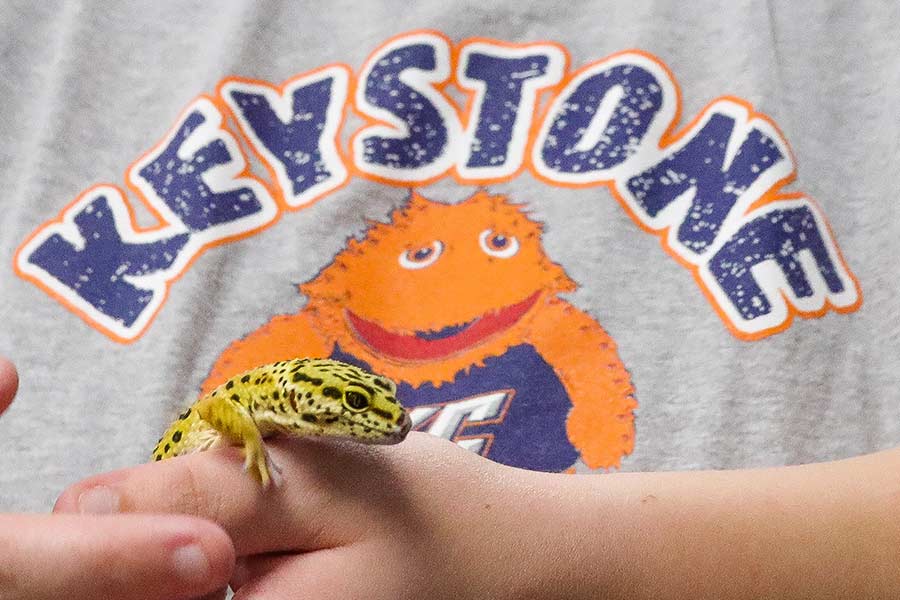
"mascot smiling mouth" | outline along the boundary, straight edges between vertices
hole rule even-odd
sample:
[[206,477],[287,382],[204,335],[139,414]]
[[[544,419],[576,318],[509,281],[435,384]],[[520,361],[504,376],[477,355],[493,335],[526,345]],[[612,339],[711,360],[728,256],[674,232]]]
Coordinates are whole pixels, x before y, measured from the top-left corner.
[[464,324],[447,327],[438,331],[418,332],[411,334],[403,334],[392,332],[347,310],[346,315],[349,325],[358,338],[371,348],[379,353],[394,358],[413,361],[435,360],[463,351],[510,327],[519,321],[537,301],[541,292],[536,292],[524,300],[482,315]]

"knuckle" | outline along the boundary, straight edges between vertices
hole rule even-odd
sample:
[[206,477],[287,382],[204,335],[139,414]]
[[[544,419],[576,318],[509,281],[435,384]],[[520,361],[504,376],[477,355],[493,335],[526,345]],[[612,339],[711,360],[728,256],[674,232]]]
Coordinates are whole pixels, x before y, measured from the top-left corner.
[[206,468],[203,460],[183,460],[180,468],[175,471],[175,477],[170,488],[174,502],[179,512],[216,521],[221,517],[222,509],[221,497],[218,492],[218,487]]

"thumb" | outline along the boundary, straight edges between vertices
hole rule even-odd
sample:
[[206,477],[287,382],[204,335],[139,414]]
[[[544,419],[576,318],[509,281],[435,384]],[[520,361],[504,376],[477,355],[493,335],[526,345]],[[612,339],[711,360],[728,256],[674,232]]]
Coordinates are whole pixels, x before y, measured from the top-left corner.
[[0,356],[0,414],[2,414],[11,403],[16,393],[18,385],[18,376],[15,367],[9,360],[4,357]]
[[0,597],[4,600],[30,600],[64,598],[71,600],[91,600],[99,598],[114,598],[118,600],[170,600],[196,598],[225,587],[234,564],[234,551],[230,540],[222,530],[212,523],[191,517],[154,515],[121,515],[105,516],[52,514],[48,515],[0,515]]

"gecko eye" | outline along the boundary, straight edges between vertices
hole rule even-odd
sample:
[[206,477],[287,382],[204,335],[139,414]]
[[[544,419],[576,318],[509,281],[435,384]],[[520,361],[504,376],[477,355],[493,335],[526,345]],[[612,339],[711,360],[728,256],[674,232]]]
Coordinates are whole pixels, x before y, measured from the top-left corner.
[[368,408],[369,404],[369,398],[362,392],[351,390],[347,390],[344,395],[344,403],[347,408],[353,411],[362,411]]
[[399,263],[403,268],[410,269],[421,269],[429,266],[437,260],[443,251],[443,246],[442,242],[435,240],[431,244],[402,252],[399,257]]
[[507,258],[511,257],[517,253],[519,249],[519,243],[517,238],[497,233],[490,229],[486,229],[479,234],[479,243],[483,251],[491,256],[501,258]]

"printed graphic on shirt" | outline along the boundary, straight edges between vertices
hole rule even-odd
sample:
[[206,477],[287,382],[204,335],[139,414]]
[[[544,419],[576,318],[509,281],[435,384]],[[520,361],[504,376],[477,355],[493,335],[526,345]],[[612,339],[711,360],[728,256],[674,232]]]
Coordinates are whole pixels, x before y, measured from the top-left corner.
[[295,356],[330,356],[373,369],[399,382],[398,397],[411,409],[416,428],[450,439],[495,460],[524,468],[562,472],[580,458],[590,467],[614,467],[633,449],[635,401],[629,375],[617,354],[615,342],[593,318],[557,296],[577,287],[561,267],[547,258],[541,243],[541,225],[528,218],[521,207],[504,198],[480,192],[458,205],[441,204],[413,194],[408,205],[390,215],[390,222],[372,224],[361,241],[350,237],[345,248],[311,280],[299,286],[309,302],[298,314],[279,316],[230,346],[220,357],[203,387],[204,392],[253,365]]
[[[395,37],[373,51],[355,76],[347,65],[335,64],[297,75],[280,85],[230,76],[220,83],[215,97],[201,96],[189,105],[163,140],[127,170],[126,184],[159,221],[155,228],[138,228],[127,193],[115,185],[95,185],[34,232],[19,248],[14,261],[16,271],[111,338],[126,343],[144,335],[177,279],[206,249],[262,231],[287,211],[299,210],[334,193],[356,176],[395,186],[416,187],[448,176],[461,183],[481,185],[510,180],[525,170],[547,185],[595,188],[598,203],[613,196],[641,229],[659,237],[666,252],[688,270],[727,328],[740,339],[755,340],[788,328],[794,318],[857,310],[863,300],[858,284],[845,263],[828,222],[816,203],[799,191],[785,191],[796,178],[795,158],[777,125],[742,99],[728,96],[713,100],[680,131],[680,92],[672,74],[658,58],[634,49],[593,61],[572,72],[566,48],[550,42],[515,44],[487,39],[468,39],[455,44],[438,31],[415,31]],[[251,173],[238,139],[255,153],[269,175]],[[351,109],[366,122],[355,131],[344,131],[344,117]],[[453,99],[452,88],[469,98],[462,107]]]

